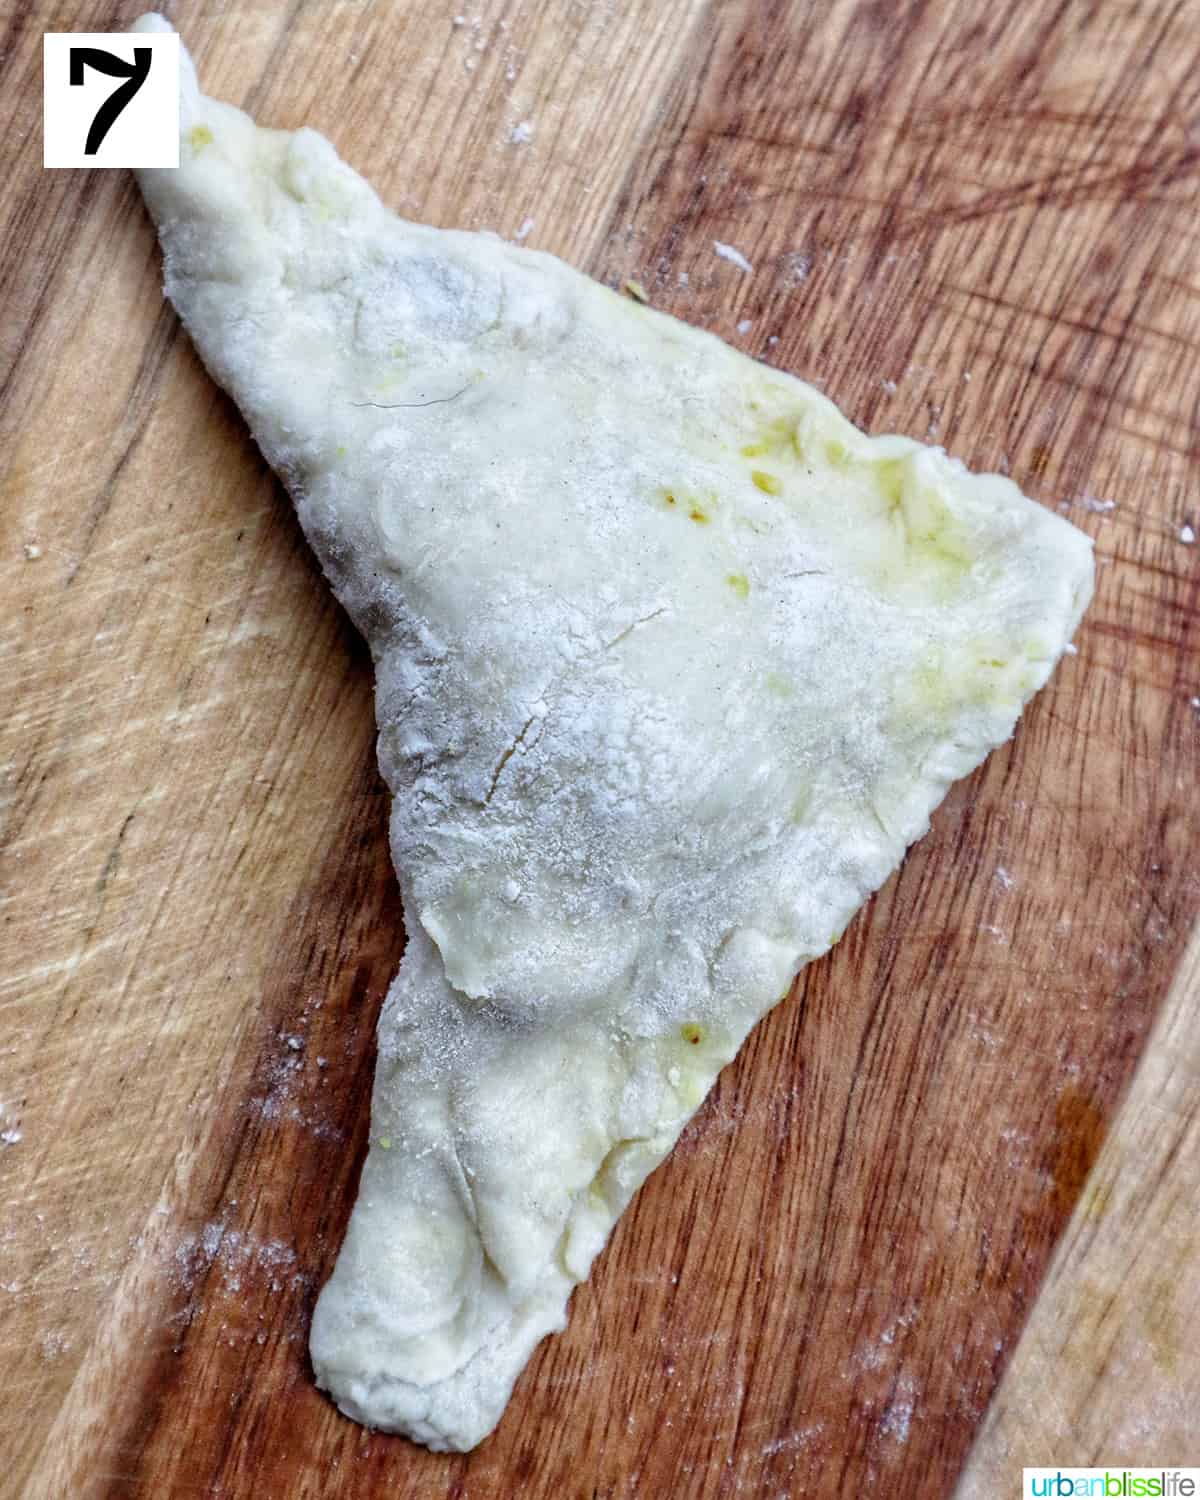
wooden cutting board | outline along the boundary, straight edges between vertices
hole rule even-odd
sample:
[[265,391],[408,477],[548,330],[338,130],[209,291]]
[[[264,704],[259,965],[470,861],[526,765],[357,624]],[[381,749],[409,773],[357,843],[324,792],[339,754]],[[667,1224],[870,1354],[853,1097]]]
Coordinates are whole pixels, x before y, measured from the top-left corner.
[[[563,1335],[541,1346],[496,1434],[473,1456],[440,1457],[347,1423],[314,1390],[306,1354],[307,1319],[344,1227],[365,1142],[374,1017],[404,945],[373,753],[370,664],[312,562],[282,492],[161,300],[157,247],[127,174],[40,170],[40,33],[124,26],[136,4],[1,0],[0,601],[0,1494],[33,1497],[553,1497],[948,1496],[982,1427],[963,1493],[1017,1495],[1020,1462],[1199,1463],[1198,1030],[1197,652],[1200,411],[1200,75],[1195,4],[835,0],[826,5],[655,0],[472,0],[467,10],[406,0],[199,0],[170,7],[212,90],[279,126],[316,125],[402,214],[520,237],[612,282],[636,276],[657,304],[821,385],[862,427],[939,441],[974,467],[1001,470],[1096,538],[1099,590],[1077,645],[1008,745],[951,795],[902,869],[757,1032],[614,1234]],[[716,255],[714,242],[736,246],[752,272]],[[1157,1020],[1134,1090],[1121,1096]]]

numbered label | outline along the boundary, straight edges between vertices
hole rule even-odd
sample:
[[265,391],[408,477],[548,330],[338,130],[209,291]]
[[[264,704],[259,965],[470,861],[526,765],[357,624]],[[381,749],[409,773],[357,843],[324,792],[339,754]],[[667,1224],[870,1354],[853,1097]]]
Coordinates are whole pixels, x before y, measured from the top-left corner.
[[179,36],[174,33],[54,33],[44,35],[44,166],[49,167],[177,167],[179,162]]

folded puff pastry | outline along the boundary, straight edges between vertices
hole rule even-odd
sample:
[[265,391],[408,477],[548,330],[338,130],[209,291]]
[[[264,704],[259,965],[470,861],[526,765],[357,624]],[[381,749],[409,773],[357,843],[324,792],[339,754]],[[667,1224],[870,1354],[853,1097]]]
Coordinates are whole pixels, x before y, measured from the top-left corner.
[[895,867],[951,783],[1005,739],[1071,637],[1091,592],[1090,542],[997,475],[973,475],[942,453],[899,436],[864,437],[818,391],[654,310],[627,301],[551,257],[483,235],[434,229],[397,219],[318,133],[263,130],[239,110],[202,96],[184,54],[181,166],[139,174],[163,244],[166,288],[213,377],[232,394],[281,477],[336,593],[369,642],[376,666],[379,765],[394,796],[390,830],[409,943],[382,1013],[369,1154],[342,1254],[314,1312],[311,1347],[317,1378],[350,1416],[439,1448],[468,1449],[493,1427],[535,1343],[564,1324],[566,1303],[622,1211],[752,1027]]

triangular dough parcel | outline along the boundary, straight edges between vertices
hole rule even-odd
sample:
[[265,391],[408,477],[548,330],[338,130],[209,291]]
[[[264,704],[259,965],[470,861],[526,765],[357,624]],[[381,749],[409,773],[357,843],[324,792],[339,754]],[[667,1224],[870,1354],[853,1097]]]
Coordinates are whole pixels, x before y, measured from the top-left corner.
[[390,832],[409,942],[381,1018],[369,1153],[344,1248],[315,1311],[310,1348],[318,1379],[348,1415],[438,1448],[469,1449],[494,1426],[529,1352],[553,1329],[618,1217],[754,1025],[894,868],[949,786],[1011,734],[1023,703],[1045,682],[1091,595],[1090,542],[1000,477],[973,475],[941,453],[901,437],[864,437],[819,393],[664,315],[621,298],[551,257],[485,235],[432,229],[395,218],[318,133],[261,130],[241,111],[201,96],[185,59],[181,167],[139,174],[163,244],[166,288],[213,376],[237,399],[265,455],[287,482],[308,539],[375,656],[380,767],[394,795]]

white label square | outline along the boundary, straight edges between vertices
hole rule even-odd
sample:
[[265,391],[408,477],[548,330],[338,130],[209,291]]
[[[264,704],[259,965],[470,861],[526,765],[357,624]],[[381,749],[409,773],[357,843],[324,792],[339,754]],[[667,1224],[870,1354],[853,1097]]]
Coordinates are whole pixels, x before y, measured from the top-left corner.
[[130,168],[179,166],[179,36],[175,33],[50,33],[44,35],[44,167]]

